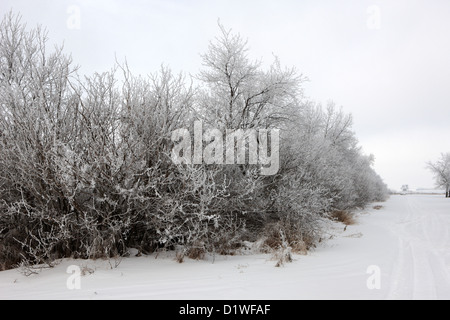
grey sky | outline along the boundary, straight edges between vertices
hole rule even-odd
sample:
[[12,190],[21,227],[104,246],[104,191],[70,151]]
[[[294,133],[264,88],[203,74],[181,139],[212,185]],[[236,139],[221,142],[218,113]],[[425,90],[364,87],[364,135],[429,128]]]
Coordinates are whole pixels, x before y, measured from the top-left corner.
[[[217,19],[249,40],[252,57],[270,62],[275,53],[285,66],[295,65],[310,81],[305,84],[305,94],[314,100],[325,103],[331,99],[354,116],[354,128],[365,152],[376,155],[376,169],[392,189],[399,189],[402,184],[409,184],[412,188],[434,186],[432,175],[425,168],[425,162],[437,158],[441,152],[450,152],[450,16],[450,0],[393,0],[249,1],[195,1],[167,0],[162,1],[116,0],[89,1],[85,0],[60,1],[2,0],[0,6],[2,15],[11,9],[22,14],[29,27],[39,23],[48,27],[52,43],[65,43],[66,51],[72,53],[75,63],[82,65],[82,72],[104,71],[112,67],[116,54],[120,61],[126,56],[133,72],[145,74],[157,71],[163,62],[174,70],[196,73],[202,64],[199,54],[206,50],[208,43],[218,32]],[[72,6],[80,10],[80,29],[69,28],[72,16],[67,11]]]

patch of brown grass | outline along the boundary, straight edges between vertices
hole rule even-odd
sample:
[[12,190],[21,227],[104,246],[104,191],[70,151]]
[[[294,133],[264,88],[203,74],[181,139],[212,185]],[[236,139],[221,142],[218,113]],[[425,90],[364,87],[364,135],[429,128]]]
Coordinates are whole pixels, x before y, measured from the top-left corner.
[[184,251],[178,251],[177,250],[175,259],[179,264],[180,262],[180,264],[184,262],[184,259],[185,255]]
[[372,207],[374,208],[373,209],[377,210],[381,210],[383,207],[382,205],[377,205]]
[[343,210],[336,210],[332,212],[331,211],[330,217],[334,220],[342,223],[346,225],[353,225],[357,222],[356,221],[351,213],[347,211]]
[[205,256],[206,253],[204,248],[202,247],[194,247],[187,250],[186,255],[189,258],[195,260],[203,260]]
[[286,228],[275,223],[268,226],[265,232],[266,236],[264,242],[264,246],[270,249],[266,251],[279,250],[277,249],[282,248],[288,245],[293,253],[302,254],[307,254],[307,251],[314,247],[315,247],[315,241],[313,237],[309,236],[303,235],[296,230],[292,229]]
[[176,252],[175,260],[179,263],[183,263],[185,258],[186,257],[187,257],[193,260],[202,260],[205,258],[206,250],[202,247],[192,247],[185,249]]
[[81,275],[84,276],[89,275],[94,273],[95,271],[94,269],[90,268],[86,265],[84,266],[82,266],[81,271]]

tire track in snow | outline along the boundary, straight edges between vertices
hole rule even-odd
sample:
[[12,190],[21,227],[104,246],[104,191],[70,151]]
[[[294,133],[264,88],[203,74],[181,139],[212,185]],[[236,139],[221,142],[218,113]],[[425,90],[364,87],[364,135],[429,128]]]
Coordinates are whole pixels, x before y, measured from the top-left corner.
[[449,230],[447,221],[440,221],[443,219],[435,212],[428,210],[422,206],[418,205],[417,201],[409,197],[404,200],[406,200],[405,213],[400,222],[392,226],[391,231],[395,233],[399,239],[396,260],[392,271],[390,289],[386,299],[430,299],[449,298],[450,292],[450,281],[449,270],[446,264],[446,251],[448,247]]

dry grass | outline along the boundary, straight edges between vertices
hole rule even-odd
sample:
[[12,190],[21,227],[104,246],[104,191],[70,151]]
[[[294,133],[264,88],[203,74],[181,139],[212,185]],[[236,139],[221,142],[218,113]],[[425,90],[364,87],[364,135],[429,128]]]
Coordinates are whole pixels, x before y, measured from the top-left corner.
[[[284,247],[286,242],[293,253],[302,254],[307,254],[307,251],[315,246],[315,242],[313,238],[304,236],[298,233],[293,230],[286,230],[286,228],[281,228],[278,224],[274,224],[266,228],[266,236],[263,245],[264,247],[268,248],[267,252],[271,252],[278,249]],[[283,230],[283,235],[286,239],[283,239],[279,230]]]
[[382,205],[377,205],[372,207],[374,208],[373,209],[377,210],[381,210],[383,207]]
[[91,268],[86,265],[85,265],[81,267],[81,274],[82,276],[86,276],[94,273],[95,271],[96,270]]
[[180,262],[180,264],[184,262],[184,259],[185,255],[184,251],[178,251],[177,250],[175,259],[179,264]]
[[176,256],[175,259],[178,263],[182,263],[184,262],[184,258],[187,257],[194,260],[202,260],[204,259],[206,254],[206,250],[202,247],[192,247],[190,248],[181,250],[176,252]]
[[280,249],[275,251],[273,255],[273,259],[277,261],[275,267],[280,267],[284,266],[285,263],[289,263],[293,261],[290,247],[286,248],[280,248]]
[[331,213],[330,216],[333,220],[338,221],[348,226],[349,225],[354,225],[356,222],[353,216],[350,212],[342,210],[336,210]]
[[357,233],[345,236],[345,237],[350,238],[359,238],[363,237],[363,235],[360,231],[359,233]]
[[205,257],[206,252],[204,248],[202,247],[195,247],[188,249],[186,255],[189,258],[195,260],[203,260]]
[[280,267],[285,264],[293,261],[292,255],[293,253],[306,255],[309,250],[315,247],[318,240],[313,237],[301,233],[299,229],[292,225],[288,225],[280,223],[274,223],[265,228],[265,236],[262,247],[264,253],[272,253],[272,259],[277,261],[275,267]]

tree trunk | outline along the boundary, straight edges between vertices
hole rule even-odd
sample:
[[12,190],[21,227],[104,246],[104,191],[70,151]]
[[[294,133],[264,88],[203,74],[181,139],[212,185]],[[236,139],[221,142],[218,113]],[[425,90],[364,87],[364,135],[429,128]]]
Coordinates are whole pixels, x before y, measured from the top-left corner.
[[450,198],[450,186],[447,186],[446,191],[446,198]]

